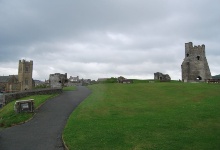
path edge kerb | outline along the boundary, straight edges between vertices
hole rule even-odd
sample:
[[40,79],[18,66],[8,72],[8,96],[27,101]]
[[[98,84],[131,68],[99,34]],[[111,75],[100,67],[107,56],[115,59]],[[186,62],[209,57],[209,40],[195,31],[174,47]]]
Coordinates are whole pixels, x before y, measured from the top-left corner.
[[64,140],[63,135],[62,133],[62,139],[63,145],[65,150],[69,150],[69,149]]

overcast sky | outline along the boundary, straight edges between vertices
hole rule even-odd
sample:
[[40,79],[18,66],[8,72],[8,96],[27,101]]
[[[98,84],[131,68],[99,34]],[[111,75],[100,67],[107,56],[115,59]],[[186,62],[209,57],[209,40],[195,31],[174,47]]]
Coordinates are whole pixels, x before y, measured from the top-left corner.
[[206,44],[206,55],[212,75],[220,74],[220,13],[219,8],[220,4],[220,0],[132,0],[29,0],[0,0],[0,76],[7,75],[17,74],[18,70],[18,62],[20,59],[33,60],[34,64],[33,78],[42,80],[49,79],[49,74],[60,73],[66,73],[70,76],[78,76],[82,78],[98,79],[98,78],[123,76],[127,78],[148,79],[154,79],[154,72],[160,72],[171,75],[171,79],[181,79],[181,64],[185,56],[185,43],[191,42],[195,45]]

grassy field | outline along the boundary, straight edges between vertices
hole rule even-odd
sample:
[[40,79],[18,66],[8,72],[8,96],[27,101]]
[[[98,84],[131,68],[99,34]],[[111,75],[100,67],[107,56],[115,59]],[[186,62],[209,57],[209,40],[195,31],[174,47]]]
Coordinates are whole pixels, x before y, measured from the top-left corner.
[[63,91],[71,91],[76,90],[76,86],[67,86],[69,87],[65,87],[64,86]]
[[[0,110],[0,128],[4,127],[4,128],[12,126],[16,124],[18,124],[26,121],[31,118],[35,114],[33,113],[15,113],[14,109],[14,105],[15,101],[12,101],[1,109]],[[22,98],[23,100],[26,99],[34,99],[34,104],[35,108],[39,107],[41,105],[47,100],[51,98],[56,96],[58,94],[53,94],[55,95],[36,95],[28,97]]]
[[89,86],[93,93],[72,113],[64,130],[63,135],[64,141],[70,150],[77,149],[87,149],[106,150],[110,149],[129,150],[156,149],[161,150],[165,149],[170,150],[184,149],[189,150],[199,149],[200,150],[216,150],[220,149],[220,84],[166,83],[146,83],[144,84],[100,84]]

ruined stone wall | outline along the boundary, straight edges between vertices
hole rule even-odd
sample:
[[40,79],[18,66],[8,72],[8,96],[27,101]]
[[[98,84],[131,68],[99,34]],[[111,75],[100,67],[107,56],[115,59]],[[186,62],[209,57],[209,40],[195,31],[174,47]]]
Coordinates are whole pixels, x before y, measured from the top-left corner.
[[159,72],[155,72],[157,73],[154,73],[154,80],[166,81],[170,81],[171,79],[169,75],[167,74],[163,74]]
[[68,84],[67,73],[63,74],[57,73],[54,74],[50,74],[49,79],[50,87],[53,88],[59,88],[63,87],[67,82]]
[[52,88],[61,88],[62,87],[61,80],[59,76],[60,75],[50,75],[49,80],[51,89]]
[[4,94],[4,103],[6,104],[12,101],[13,100],[19,99],[25,97],[33,95],[39,95],[54,94],[58,94],[62,93],[62,88],[54,88],[52,89],[42,89],[34,90],[26,91],[18,92],[14,93]]
[[185,57],[183,62],[181,66],[182,72],[182,80],[185,82],[206,81],[206,80],[211,78],[211,74],[210,71],[206,57],[205,52],[205,45],[203,45],[193,46],[193,43],[191,42],[187,43],[185,43]]

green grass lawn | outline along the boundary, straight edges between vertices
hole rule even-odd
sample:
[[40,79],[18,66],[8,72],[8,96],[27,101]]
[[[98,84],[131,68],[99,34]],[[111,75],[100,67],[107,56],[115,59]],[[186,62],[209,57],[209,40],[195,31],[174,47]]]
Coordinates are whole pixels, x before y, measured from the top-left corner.
[[76,90],[76,86],[70,86],[66,87],[63,87],[63,91],[71,91]]
[[[14,105],[15,101],[12,101],[1,109],[0,110],[0,128],[4,128],[12,126],[16,124],[18,124],[26,121],[31,118],[35,114],[33,113],[15,113],[14,109]],[[51,98],[56,96],[58,94],[53,94],[55,95],[35,95],[23,98],[22,99],[22,100],[29,99],[34,99],[34,104],[35,108],[37,108],[41,105],[47,100]]]
[[166,83],[147,83],[143,84],[99,84],[90,86],[92,93],[71,115],[65,128],[63,134],[64,141],[70,150],[77,149],[85,149],[106,150],[110,149],[129,150],[156,149],[161,150],[165,149],[170,150],[184,149],[191,150],[197,149],[202,150],[216,150],[220,149],[220,84]]

